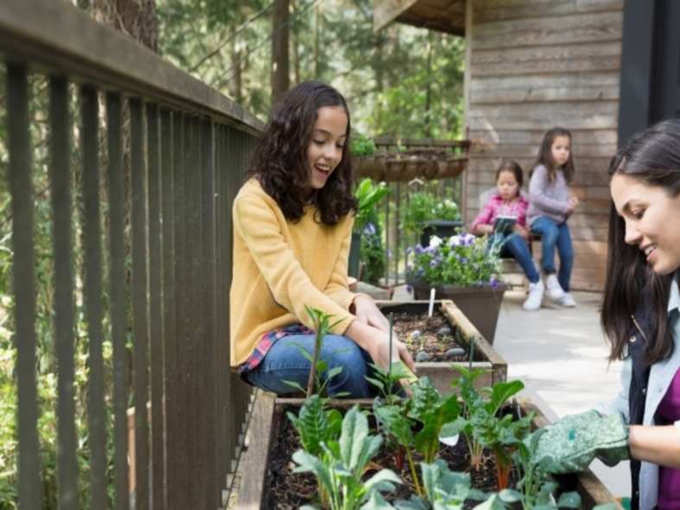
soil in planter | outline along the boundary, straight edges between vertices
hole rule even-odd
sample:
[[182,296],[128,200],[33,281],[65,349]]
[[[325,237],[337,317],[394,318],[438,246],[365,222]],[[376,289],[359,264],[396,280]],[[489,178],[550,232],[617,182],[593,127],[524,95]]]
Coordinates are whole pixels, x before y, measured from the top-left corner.
[[467,361],[469,357],[469,352],[465,344],[456,342],[461,334],[457,327],[452,327],[441,311],[435,309],[431,318],[425,313],[418,314],[404,313],[395,313],[393,319],[393,328],[399,339],[406,343],[411,354],[416,361],[436,361],[440,362],[451,361]]
[[[315,504],[318,493],[315,477],[309,473],[293,473],[295,463],[291,460],[293,454],[300,446],[297,433],[284,412],[281,418],[279,430],[275,435],[270,453],[264,490],[263,508],[282,510],[296,509],[305,504]],[[455,446],[451,447],[441,444],[439,457],[447,462],[452,471],[468,471],[471,476],[472,486],[484,491],[497,491],[495,468],[495,458],[486,451],[483,457],[483,463],[478,471],[469,467],[469,453],[465,441],[461,439]],[[384,494],[385,499],[390,502],[400,499],[409,499],[414,492],[413,482],[406,459],[402,457],[399,450],[392,447],[387,440],[369,466],[375,469],[366,473],[366,479],[382,468],[392,469],[405,483],[396,486],[395,490]],[[472,508],[479,502],[467,501],[464,508]],[[515,487],[515,474],[513,470],[510,481],[510,486]],[[370,417],[371,427],[375,434],[373,417]],[[417,466],[421,459],[416,455],[414,459]],[[295,414],[299,408],[290,408]]]

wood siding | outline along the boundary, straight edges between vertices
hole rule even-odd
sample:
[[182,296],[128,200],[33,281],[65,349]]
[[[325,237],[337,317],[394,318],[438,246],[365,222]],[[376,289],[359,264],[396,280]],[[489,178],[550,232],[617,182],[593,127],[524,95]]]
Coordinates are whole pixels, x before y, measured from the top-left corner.
[[[623,19],[623,0],[469,0],[466,21],[466,35],[469,51],[466,64],[466,123],[472,144],[469,166],[465,173],[465,215],[470,222],[479,211],[479,195],[494,185],[495,170],[503,158],[516,159],[524,169],[526,182],[544,132],[555,126],[567,127],[573,133],[573,154],[576,171],[571,189],[583,201],[569,221],[576,258],[571,282],[574,289],[599,290],[603,288],[609,203],[607,165],[617,146],[619,81]],[[540,248],[534,253],[540,259]]]

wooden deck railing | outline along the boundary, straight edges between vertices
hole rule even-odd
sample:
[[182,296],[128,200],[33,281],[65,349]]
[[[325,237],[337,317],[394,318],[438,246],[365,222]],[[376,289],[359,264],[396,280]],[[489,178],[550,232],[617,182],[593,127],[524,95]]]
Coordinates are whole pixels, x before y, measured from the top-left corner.
[[[0,109],[4,148],[10,156],[2,163],[11,201],[11,256],[12,289],[0,289],[13,303],[5,312],[10,315],[16,351],[15,382],[18,393],[18,499],[21,510],[44,508],[44,458],[51,445],[40,442],[37,420],[48,412],[37,392],[38,355],[53,358],[57,378],[56,437],[58,508],[130,508],[128,450],[135,449],[135,508],[213,509],[223,507],[222,495],[251,392],[229,371],[228,292],[231,275],[231,204],[261,124],[235,104],[126,37],[89,19],[83,12],[60,0],[5,0],[0,3],[0,52],[5,60],[6,91]],[[52,342],[48,353],[36,325],[36,298],[43,293],[50,294]],[[86,403],[75,398],[75,358],[82,341],[87,345]],[[48,232],[51,278],[45,280],[36,276],[36,265],[45,254],[36,252],[37,231]],[[131,403],[135,408],[135,442],[128,446],[126,410]],[[49,225],[41,225],[35,211],[45,201],[50,201]],[[48,190],[38,194],[33,185],[37,172],[47,173]],[[42,161],[34,130],[43,128],[48,139]],[[87,420],[85,437],[80,433],[75,418],[85,404]],[[87,478],[78,456],[83,446],[88,450]],[[110,345],[113,362],[105,362],[103,352]],[[46,84],[42,93],[36,82]]]

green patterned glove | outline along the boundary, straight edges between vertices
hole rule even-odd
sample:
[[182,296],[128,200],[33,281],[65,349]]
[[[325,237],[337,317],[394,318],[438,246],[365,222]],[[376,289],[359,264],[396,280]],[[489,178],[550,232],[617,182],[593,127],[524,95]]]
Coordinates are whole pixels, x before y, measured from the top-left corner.
[[612,466],[622,460],[629,458],[628,437],[628,427],[624,422],[620,414],[601,416],[596,410],[590,410],[582,413],[567,416],[541,430],[534,455],[534,462],[538,464],[549,473],[557,474],[573,472],[579,472],[585,470],[594,458],[598,457],[606,464]]

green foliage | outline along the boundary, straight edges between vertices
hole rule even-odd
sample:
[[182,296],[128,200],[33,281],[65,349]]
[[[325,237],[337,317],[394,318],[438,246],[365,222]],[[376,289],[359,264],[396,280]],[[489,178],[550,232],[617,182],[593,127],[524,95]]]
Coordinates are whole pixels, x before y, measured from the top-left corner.
[[362,232],[368,221],[375,220],[375,210],[382,200],[391,192],[385,183],[374,184],[371,179],[365,178],[359,182],[354,194],[357,201],[357,212],[354,225],[354,231]]
[[369,434],[367,416],[354,405],[346,414],[342,422],[342,427],[339,440],[322,443],[323,452],[322,456],[315,456],[303,450],[296,451],[293,455],[293,461],[298,465],[293,472],[310,472],[314,474],[320,487],[328,494],[328,503],[331,510],[352,510],[371,499],[374,492],[393,490],[394,484],[402,482],[392,470],[382,469],[367,480],[361,481],[368,464],[378,451],[382,442],[382,436]]
[[342,417],[337,409],[325,409],[325,400],[318,395],[313,395],[304,401],[297,416],[290,412],[286,413],[299,435],[302,447],[310,454],[318,456],[322,454],[322,444],[327,443],[339,435],[342,419]]
[[460,410],[457,396],[453,394],[446,397],[442,397],[427,377],[421,377],[416,383],[411,385],[410,388],[413,394],[410,400],[411,404],[407,415],[420,423],[422,427],[415,437],[415,449],[422,454],[426,463],[433,462],[438,451],[441,430],[444,425],[453,421],[459,416]]
[[523,389],[524,385],[521,381],[498,382],[491,387],[487,387],[477,390],[474,382],[482,374],[481,370],[456,367],[461,376],[453,382],[453,387],[458,390],[463,402],[462,414],[454,421],[445,425],[440,432],[443,437],[450,437],[463,433],[471,455],[471,463],[477,470],[480,465],[484,448],[491,449],[502,466],[509,466],[511,453],[522,441],[529,431],[532,416],[526,416],[514,421],[511,415],[498,416],[499,411],[508,399]]
[[417,244],[413,250],[414,257],[413,264],[407,268],[407,280],[412,283],[423,282],[430,285],[441,285],[448,284],[465,287],[484,285],[496,286],[498,282],[496,276],[499,272],[500,257],[499,250],[489,249],[484,238],[479,238],[470,234],[462,233],[443,240],[434,235],[430,239],[430,245],[424,248]]
[[353,156],[369,156],[375,153],[376,149],[374,141],[370,138],[360,133],[356,133],[352,135],[350,146],[350,151]]
[[382,240],[382,234],[380,225],[369,222],[365,226],[361,236],[360,249],[360,259],[364,264],[361,280],[376,285],[384,275],[385,271],[385,249]]
[[[493,494],[488,496],[478,490],[471,488],[470,473],[452,472],[443,460],[437,460],[432,463],[421,463],[421,470],[425,494],[425,498],[414,496],[408,501],[398,500],[394,506],[399,510],[428,510],[432,507],[436,510],[462,510],[466,500],[483,500],[487,498],[493,502],[497,496]],[[487,508],[478,504],[475,509]]]
[[392,403],[400,402],[402,398],[399,392],[402,389],[400,381],[415,382],[417,379],[411,370],[400,360],[391,362],[389,371],[385,370],[373,363],[369,364],[371,365],[374,377],[370,377],[366,376],[367,381],[377,388],[383,402]]
[[403,211],[402,222],[402,228],[407,235],[419,235],[423,228],[425,222],[432,220],[448,220],[453,221],[461,219],[459,209],[456,203],[449,199],[442,200],[430,192],[424,191],[418,191],[409,195],[409,201]]
[[[393,400],[391,404],[382,405],[378,402],[374,403],[374,413],[381,427],[405,450],[416,489],[419,494],[423,494],[417,475],[412,453],[416,451],[420,453],[427,464],[433,462],[439,449],[439,439],[441,430],[444,425],[455,420],[460,412],[457,396],[452,394],[447,397],[442,397],[426,376],[422,377],[408,387],[412,397],[398,402]],[[414,427],[419,431],[414,433]]]
[[354,225],[354,232],[361,232],[360,257],[364,264],[364,271],[362,275],[362,280],[376,285],[385,272],[385,253],[382,238],[382,231],[377,211],[378,204],[391,192],[385,183],[374,184],[371,179],[365,178],[357,186],[355,194],[358,204],[357,214]]
[[[303,346],[298,344],[297,346],[302,355],[309,361],[311,366],[307,385],[307,389],[301,387],[296,381],[284,381],[289,385],[306,394],[308,399],[313,394],[323,395],[330,380],[342,372],[342,367],[337,367],[327,370],[328,366],[324,360],[319,359],[322,344],[323,340],[328,333],[339,321],[330,324],[330,320],[332,316],[318,309],[305,305],[305,309],[312,322],[315,335],[314,351],[310,354]],[[340,394],[335,396],[344,396]]]

